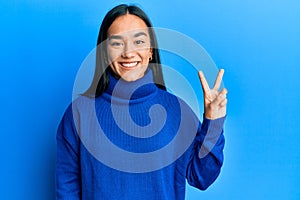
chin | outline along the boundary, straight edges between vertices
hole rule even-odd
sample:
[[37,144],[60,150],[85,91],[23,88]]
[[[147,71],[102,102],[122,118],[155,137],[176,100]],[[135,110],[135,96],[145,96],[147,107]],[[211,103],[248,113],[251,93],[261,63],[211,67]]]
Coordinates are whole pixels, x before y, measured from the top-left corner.
[[143,75],[133,74],[131,75],[129,71],[128,73],[124,74],[121,76],[123,80],[124,79],[126,81],[130,82],[135,81],[143,77]]
[[130,77],[126,76],[122,76],[122,79],[128,82],[132,82],[137,80],[141,78],[142,77],[136,77],[128,76]]

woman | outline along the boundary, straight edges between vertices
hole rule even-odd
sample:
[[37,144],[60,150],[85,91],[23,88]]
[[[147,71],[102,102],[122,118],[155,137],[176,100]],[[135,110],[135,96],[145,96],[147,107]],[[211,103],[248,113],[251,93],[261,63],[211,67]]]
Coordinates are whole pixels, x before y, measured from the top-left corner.
[[[150,20],[142,10],[135,6],[119,5],[108,12],[103,21],[98,35],[96,66],[93,82],[88,90],[68,107],[60,123],[57,134],[56,199],[159,199],[185,199],[185,181],[197,188],[204,190],[213,183],[219,174],[223,161],[224,138],[222,129],[226,113],[226,88],[218,92],[224,71],[220,70],[213,89],[210,89],[201,71],[199,75],[204,94],[204,119],[202,125],[194,113],[182,100],[167,92],[164,83],[155,34],[151,28]],[[116,145],[125,151],[114,150]],[[97,123],[92,118],[95,114]],[[108,140],[112,143],[103,142]]]

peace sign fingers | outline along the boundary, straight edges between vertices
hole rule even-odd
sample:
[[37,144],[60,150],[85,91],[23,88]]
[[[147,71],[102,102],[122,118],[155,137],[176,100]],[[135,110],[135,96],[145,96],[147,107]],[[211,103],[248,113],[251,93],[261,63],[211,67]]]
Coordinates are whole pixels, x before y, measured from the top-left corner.
[[202,88],[204,93],[210,93],[210,88],[208,84],[202,71],[199,71],[198,73],[200,80]]
[[222,80],[224,73],[224,69],[220,69],[218,73],[217,77],[214,84],[213,90],[218,91],[221,85]]
[[207,119],[216,119],[220,117],[222,117],[226,115],[226,111],[227,97],[226,99],[227,90],[228,89],[224,88],[219,92],[219,91],[224,73],[224,69],[220,69],[220,70],[215,81],[213,89],[210,89],[209,85],[208,84],[202,71],[199,71],[198,73],[202,88],[204,96],[204,113]]

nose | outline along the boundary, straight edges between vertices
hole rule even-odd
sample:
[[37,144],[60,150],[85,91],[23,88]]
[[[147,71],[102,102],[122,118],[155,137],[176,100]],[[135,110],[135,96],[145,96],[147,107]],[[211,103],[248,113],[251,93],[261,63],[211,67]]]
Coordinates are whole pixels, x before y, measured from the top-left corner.
[[122,57],[126,58],[130,58],[134,57],[134,55],[135,51],[133,46],[130,42],[126,42],[122,53]]

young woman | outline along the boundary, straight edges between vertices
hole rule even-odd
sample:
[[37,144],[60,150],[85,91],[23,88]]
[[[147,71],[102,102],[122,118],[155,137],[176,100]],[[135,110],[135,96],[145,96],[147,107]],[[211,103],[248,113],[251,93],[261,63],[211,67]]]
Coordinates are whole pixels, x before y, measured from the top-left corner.
[[164,83],[157,44],[156,37],[149,19],[141,9],[135,6],[119,5],[108,12],[103,21],[98,35],[96,66],[93,82],[88,90],[68,107],[60,123],[57,134],[56,194],[56,199],[85,199],[89,200],[110,199],[150,199],[185,199],[185,185],[187,180],[189,184],[199,189],[204,190],[212,184],[219,174],[223,161],[224,138],[222,129],[226,114],[227,89],[219,90],[224,71],[220,70],[213,89],[210,89],[202,72],[199,73],[204,95],[204,118],[202,124],[190,108],[182,100],[167,92]]

